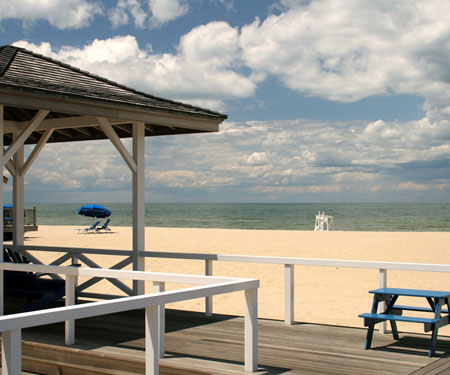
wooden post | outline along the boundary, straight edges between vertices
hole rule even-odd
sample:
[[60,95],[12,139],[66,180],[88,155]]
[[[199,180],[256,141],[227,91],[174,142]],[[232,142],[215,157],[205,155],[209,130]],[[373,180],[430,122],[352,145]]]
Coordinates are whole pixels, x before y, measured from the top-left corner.
[[[0,260],[2,263],[4,259],[3,254],[3,235],[4,237],[3,228],[4,219],[3,216],[3,178],[4,168],[2,167],[2,180],[0,184],[0,224],[1,222],[0,229],[0,235],[2,239],[2,251],[0,251]],[[4,147],[3,135],[4,131],[4,106],[0,104],[0,152],[1,150],[0,161],[2,166],[4,165],[3,159],[4,151],[3,153]],[[0,269],[0,315],[4,315],[4,290],[3,283],[4,279],[3,277],[4,271]]]
[[145,308],[145,359],[146,375],[159,375],[159,361],[158,338],[158,310],[157,306],[150,306]]
[[[160,358],[164,358],[165,356],[165,305],[159,305],[158,308],[158,312],[159,318],[158,317],[159,344],[159,352]],[[164,292],[165,290],[165,282],[153,282],[153,292],[156,293]]]
[[22,366],[21,359],[22,355],[21,344],[21,332],[20,328],[15,330],[7,331],[2,332],[2,375],[22,375]]
[[293,325],[294,321],[294,265],[290,264],[285,264],[285,325]]
[[[22,173],[24,162],[24,146],[19,147],[13,157],[14,164],[16,172],[13,178],[13,245],[24,245],[24,177]],[[17,140],[19,134],[14,134],[14,140]]]
[[[66,275],[65,290],[65,305],[70,306],[75,304],[75,294],[76,280],[76,276],[72,275]],[[75,320],[71,319],[65,321],[65,345],[73,345],[75,342]]]
[[245,344],[245,371],[250,372],[256,372],[258,367],[258,329],[257,325],[258,321],[258,299],[257,288],[245,290]]
[[[138,252],[145,251],[145,123],[133,123],[133,158],[136,165],[136,169],[133,173],[133,259],[133,271],[145,271],[145,257],[139,256]],[[139,281],[135,280],[133,283],[133,291],[135,295],[140,295],[145,293],[145,286],[144,281]]]
[[[379,269],[379,287],[382,288],[386,288],[387,286],[387,270],[385,269]],[[386,321],[384,321],[379,323],[379,333],[381,334],[385,334],[386,332]],[[381,303],[380,301],[380,311],[385,311],[387,306],[386,302],[382,301]]]
[[[205,297],[205,315],[208,316],[212,316],[213,314],[213,298],[212,296],[209,296]],[[205,260],[205,276],[212,276],[213,272],[213,261],[211,260]]]

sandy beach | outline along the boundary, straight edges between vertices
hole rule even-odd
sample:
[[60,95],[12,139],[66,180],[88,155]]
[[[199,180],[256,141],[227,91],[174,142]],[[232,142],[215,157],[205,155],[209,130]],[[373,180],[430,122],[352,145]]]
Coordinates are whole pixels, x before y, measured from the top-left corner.
[[[387,261],[450,264],[450,232],[334,232],[208,229],[165,228],[146,228],[146,251],[198,252],[205,253],[298,257],[332,259]],[[311,267],[295,266],[295,321],[362,327],[362,321],[357,314],[370,311],[371,297],[367,291],[378,287],[378,270],[369,270],[323,267]],[[259,293],[259,317],[284,320],[284,267],[280,265],[265,265],[244,263],[214,262],[214,275],[258,278],[261,282]],[[39,231],[26,233],[25,244],[33,245],[115,249],[132,249],[132,232],[130,227],[113,227],[111,233],[81,234],[73,226],[40,226]],[[388,286],[395,287],[446,290],[450,290],[450,274],[422,272],[388,271]],[[204,262],[148,258],[146,262],[146,270],[162,272],[200,274],[204,273]],[[214,313],[243,315],[243,293],[214,297]],[[204,300],[194,300],[167,306],[175,308],[199,311],[204,310]],[[89,256],[105,269],[120,261],[121,257]],[[118,290],[110,283],[104,281],[92,288],[117,294]],[[35,255],[45,264],[57,257],[56,253],[41,253]],[[422,327],[409,324],[398,327],[402,330],[423,332]],[[450,335],[450,327],[444,327],[440,333]],[[180,287],[179,285],[168,285],[168,289]]]

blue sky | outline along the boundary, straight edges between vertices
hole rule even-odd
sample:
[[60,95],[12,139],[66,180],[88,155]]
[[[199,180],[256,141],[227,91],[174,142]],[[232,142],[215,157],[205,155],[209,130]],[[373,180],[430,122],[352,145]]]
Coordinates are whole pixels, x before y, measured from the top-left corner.
[[[49,0],[42,2],[1,0],[0,21],[1,44],[16,44],[148,93],[201,106],[228,114],[228,119],[217,134],[149,138],[146,142],[146,168],[147,202],[448,202],[450,198],[450,67],[450,25],[445,18],[450,10],[450,1],[417,1],[311,0]],[[26,177],[26,201],[31,202],[126,202],[131,200],[131,174],[108,141],[62,145],[47,145]]]

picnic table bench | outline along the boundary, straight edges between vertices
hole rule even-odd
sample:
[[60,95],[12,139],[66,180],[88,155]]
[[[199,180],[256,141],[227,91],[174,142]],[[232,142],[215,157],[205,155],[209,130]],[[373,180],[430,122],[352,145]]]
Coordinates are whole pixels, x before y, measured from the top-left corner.
[[[450,291],[440,291],[409,289],[388,288],[375,289],[369,292],[374,294],[372,308],[370,313],[361,314],[358,316],[364,319],[364,326],[368,327],[365,349],[370,349],[373,337],[374,325],[384,321],[390,321],[393,336],[395,340],[399,339],[396,321],[404,322],[419,323],[424,324],[424,332],[432,332],[430,346],[428,356],[434,356],[437,342],[438,329],[450,323],[450,306],[449,301],[450,295]],[[405,305],[397,305],[396,302],[400,296],[409,297],[425,298],[429,306],[425,307]],[[403,316],[403,311],[426,312],[434,314],[428,318],[416,316]],[[380,302],[386,302],[387,306],[384,312],[378,313],[378,307]],[[442,308],[445,304],[446,308]]]

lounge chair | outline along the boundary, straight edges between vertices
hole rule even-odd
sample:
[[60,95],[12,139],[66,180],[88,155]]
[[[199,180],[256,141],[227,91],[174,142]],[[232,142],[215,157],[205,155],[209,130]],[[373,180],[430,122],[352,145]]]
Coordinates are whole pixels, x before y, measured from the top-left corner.
[[[10,271],[6,270],[4,273],[4,289],[5,297],[12,296],[26,298],[28,304],[22,307],[22,312],[32,311],[46,307],[52,303],[61,299],[65,294],[65,280],[57,278],[49,278],[43,276],[52,276],[51,274],[43,273],[37,273],[22,271]],[[26,264],[30,263],[26,257],[5,247],[4,254],[4,262],[9,262],[13,263]],[[38,301],[30,303],[34,299]]]
[[93,232],[97,229],[96,228],[100,223],[100,221],[96,221],[93,225],[87,228],[82,229],[78,229],[78,232],[87,233]]
[[103,230],[108,231],[110,232],[111,230],[109,226],[107,225],[110,223],[111,219],[109,217],[102,226],[95,229],[96,231],[100,231]]

